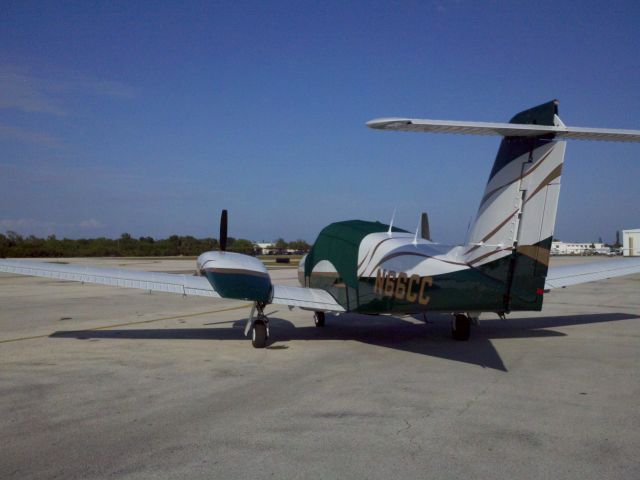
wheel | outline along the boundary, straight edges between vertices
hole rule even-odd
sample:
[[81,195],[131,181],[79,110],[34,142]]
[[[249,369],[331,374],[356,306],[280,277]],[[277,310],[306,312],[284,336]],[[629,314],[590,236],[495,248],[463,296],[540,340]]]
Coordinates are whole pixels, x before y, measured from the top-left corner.
[[262,320],[256,320],[253,326],[252,331],[252,344],[254,348],[263,348],[266,346],[267,338],[267,328],[265,324]]
[[468,316],[461,314],[455,314],[452,323],[452,338],[456,340],[463,341],[469,340],[470,334],[470,328],[471,322]]
[[323,312],[315,312],[314,315],[314,320],[316,327],[324,327],[325,323],[325,313]]

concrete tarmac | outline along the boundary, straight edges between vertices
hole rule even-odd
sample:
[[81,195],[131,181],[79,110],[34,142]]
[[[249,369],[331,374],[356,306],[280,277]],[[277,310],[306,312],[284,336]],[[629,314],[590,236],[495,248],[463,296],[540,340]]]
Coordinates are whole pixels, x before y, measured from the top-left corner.
[[[426,324],[410,317],[327,316],[326,328],[314,328],[311,312],[270,306],[272,342],[267,349],[255,350],[241,332],[250,307],[244,302],[220,301],[0,274],[0,479],[197,478],[317,478],[330,479],[359,478],[640,479],[640,275],[575,286],[548,293],[541,313],[513,313],[505,322],[489,315],[473,330],[469,343],[450,340],[448,316],[430,315]],[[195,269],[194,260],[131,259],[73,259],[74,263],[181,273]],[[271,271],[275,282],[296,284],[294,269]],[[553,264],[576,260],[553,257]]]

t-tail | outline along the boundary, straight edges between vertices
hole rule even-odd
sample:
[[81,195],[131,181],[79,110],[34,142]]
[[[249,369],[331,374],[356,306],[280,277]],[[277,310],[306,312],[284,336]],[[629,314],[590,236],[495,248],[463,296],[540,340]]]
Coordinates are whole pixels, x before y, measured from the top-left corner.
[[566,127],[558,116],[558,102],[555,100],[518,113],[507,123],[468,122],[393,118],[372,120],[367,125],[375,129],[466,134],[499,135],[503,137],[464,250],[464,259],[469,265],[504,285],[503,311],[541,309],[559,198],[561,176],[567,139],[623,141],[640,141],[640,131]]

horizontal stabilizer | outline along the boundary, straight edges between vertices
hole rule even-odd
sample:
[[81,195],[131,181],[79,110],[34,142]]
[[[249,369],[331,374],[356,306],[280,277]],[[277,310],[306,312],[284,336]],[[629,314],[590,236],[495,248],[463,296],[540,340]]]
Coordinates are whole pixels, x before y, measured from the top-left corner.
[[568,139],[635,142],[640,142],[640,130],[607,129],[593,128],[524,124],[455,121],[420,119],[394,118],[384,118],[367,121],[367,126],[373,129],[430,133],[442,133],[480,135],[493,135],[507,137],[529,137],[549,135],[553,135],[558,139]]
[[627,275],[640,273],[640,258],[627,258],[620,259],[581,264],[550,267],[546,278],[545,289],[551,289],[558,288]]

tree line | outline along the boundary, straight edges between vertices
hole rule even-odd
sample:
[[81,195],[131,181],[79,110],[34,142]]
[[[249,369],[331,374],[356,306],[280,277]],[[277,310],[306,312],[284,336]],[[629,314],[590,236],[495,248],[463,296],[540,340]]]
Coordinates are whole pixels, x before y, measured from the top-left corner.
[[[118,239],[112,239],[103,237],[86,239],[58,239],[54,234],[44,238],[40,238],[33,235],[27,236],[22,236],[15,232],[9,231],[4,234],[0,233],[0,257],[118,257],[141,256],[196,256],[206,251],[219,250],[219,241],[214,238],[196,238],[192,236],[182,236],[174,235],[164,239],[155,239],[149,236],[136,238],[127,233],[123,233]],[[252,255],[260,253],[252,241],[245,239],[228,237],[227,242],[227,250]],[[288,242],[278,238],[273,245],[280,250],[292,249],[298,251],[308,251],[309,245],[303,240]]]

